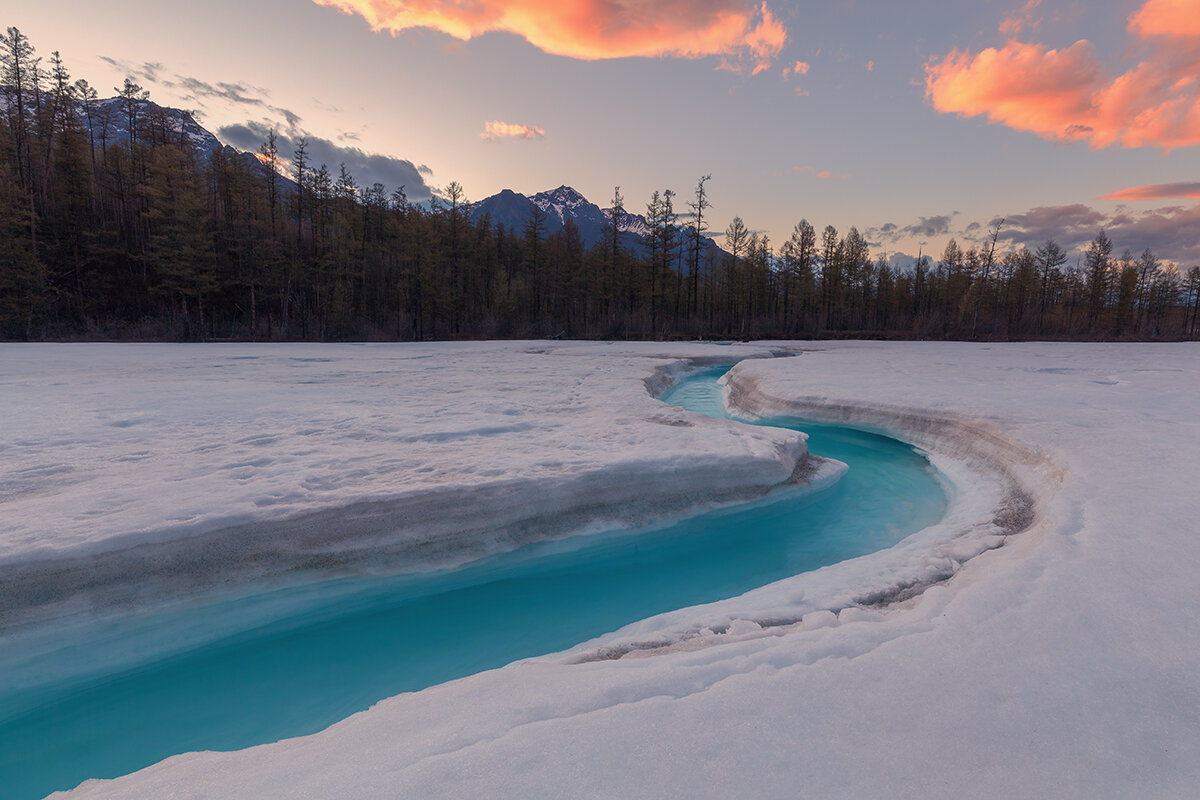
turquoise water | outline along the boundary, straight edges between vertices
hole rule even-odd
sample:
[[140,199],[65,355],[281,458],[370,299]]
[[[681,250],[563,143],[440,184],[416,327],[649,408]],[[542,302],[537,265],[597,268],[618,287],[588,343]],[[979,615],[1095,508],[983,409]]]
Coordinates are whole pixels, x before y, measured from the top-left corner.
[[[177,753],[203,749],[228,750],[315,732],[379,700],[499,666],[521,658],[558,651],[657,613],[732,596],[775,580],[887,547],[942,517],[946,501],[944,489],[926,460],[906,444],[872,433],[793,420],[788,423],[810,433],[810,451],[847,462],[851,469],[837,485],[822,491],[693,517],[662,529],[592,535],[528,547],[448,572],[384,579],[340,581],[253,598],[258,621],[241,631],[154,657],[114,673],[89,674],[78,667],[90,653],[167,650],[165,639],[220,619],[233,620],[248,599],[187,609],[73,636],[65,658],[76,674],[50,678],[17,691],[0,675],[0,798],[38,798],[91,777],[111,777],[131,772]],[[681,383],[665,401],[724,417],[715,380],[722,370],[713,370]],[[45,664],[43,675],[60,674],[53,664]]]

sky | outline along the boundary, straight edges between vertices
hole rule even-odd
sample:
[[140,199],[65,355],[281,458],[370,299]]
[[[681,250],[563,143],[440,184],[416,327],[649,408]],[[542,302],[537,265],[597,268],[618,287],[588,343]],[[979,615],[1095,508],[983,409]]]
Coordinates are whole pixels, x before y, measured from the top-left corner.
[[129,75],[162,104],[186,108],[227,144],[254,151],[274,128],[284,157],[301,135],[334,172],[343,161],[361,184],[402,185],[414,201],[456,180],[475,201],[507,188],[529,195],[567,183],[603,207],[619,185],[627,209],[643,213],[653,190],[673,189],[680,212],[706,174],[711,229],[720,233],[735,215],[779,247],[802,217],[817,227],[858,228],[879,255],[904,265],[919,253],[938,257],[952,236],[963,246],[985,244],[999,221],[1000,247],[1036,246],[1048,239],[1079,249],[1105,228],[1118,254],[1146,249],[1185,268],[1200,262],[1200,0],[1002,0],[998,2],[855,0],[808,2],[771,0],[438,0],[43,0],[7,10],[0,22],[25,32],[42,57],[57,49],[75,78],[86,78],[106,97]]

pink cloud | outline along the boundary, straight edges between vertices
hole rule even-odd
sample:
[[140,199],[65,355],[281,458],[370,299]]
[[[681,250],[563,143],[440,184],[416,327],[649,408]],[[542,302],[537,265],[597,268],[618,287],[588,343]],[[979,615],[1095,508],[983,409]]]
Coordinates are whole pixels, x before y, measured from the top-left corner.
[[837,174],[829,170],[819,170],[812,166],[801,166],[797,167],[793,167],[791,171],[803,174],[812,174],[822,180],[847,180],[853,178],[852,174],[847,173]]
[[[936,110],[966,117],[985,115],[988,120],[1050,139],[1087,142],[1091,147],[1101,148],[1116,144],[1125,147],[1155,146],[1165,150],[1200,144],[1200,20],[1200,0],[1149,0],[1129,18],[1129,31],[1145,49],[1148,55],[1122,74],[1112,75],[1098,57],[1091,42],[1081,39],[1063,50],[1010,39],[1002,48],[987,48],[976,54],[956,50],[926,65],[926,93]],[[1161,31],[1178,21],[1169,35]]]
[[1028,27],[1036,29],[1037,25],[1033,20],[1034,12],[1040,4],[1041,0],[1027,0],[1025,6],[1016,14],[1005,19],[999,26],[1000,33],[1006,36],[1015,36]]
[[723,57],[721,68],[756,74],[768,68],[787,40],[787,30],[759,0],[565,0],[553,3],[536,0],[312,0],[317,3],[362,16],[374,30],[396,33],[413,28],[432,28],[464,41],[494,30],[515,33],[547,53],[587,60],[641,56],[667,56],[695,58],[717,55]]
[[1106,195],[1101,199],[1116,200],[1153,200],[1173,198],[1192,199],[1200,199],[1200,182],[1182,182],[1177,183],[1139,186],[1128,188]]
[[496,120],[485,122],[485,130],[480,134],[480,138],[489,141],[497,142],[507,138],[528,139],[540,139],[545,137],[545,131],[538,127],[519,124],[513,124]]
[[1129,30],[1143,37],[1157,36],[1178,37],[1200,37],[1200,4],[1192,0],[1149,0],[1129,18]]

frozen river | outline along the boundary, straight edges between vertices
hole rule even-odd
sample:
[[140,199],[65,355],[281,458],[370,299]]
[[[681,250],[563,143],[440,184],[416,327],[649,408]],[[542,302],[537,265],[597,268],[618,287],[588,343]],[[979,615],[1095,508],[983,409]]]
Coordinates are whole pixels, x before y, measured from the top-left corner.
[[[42,636],[36,646],[51,653],[6,678],[22,685],[1,695],[0,774],[6,775],[2,797],[35,798],[92,777],[115,777],[184,751],[237,749],[318,731],[381,700],[522,659],[562,650],[652,615],[734,596],[759,586],[888,547],[939,520],[947,506],[943,481],[920,452],[891,438],[849,428],[792,420],[778,423],[810,433],[809,452],[849,464],[849,471],[830,486],[781,488],[767,499],[689,517],[673,524],[632,531],[600,532],[530,545],[475,561],[461,568],[382,578],[342,579],[132,615],[89,630],[71,630],[57,647]],[[712,369],[685,380],[662,397],[666,403],[724,418],[718,379],[724,369]],[[89,659],[105,653],[142,653],[116,670],[88,668]]]
[[[726,401],[737,416],[803,416],[834,424],[886,428],[924,451],[950,487],[941,521],[881,550],[779,580],[736,596],[644,618],[569,648],[387,698],[315,734],[233,751],[183,753],[121,778],[83,782],[71,800],[142,800],[147,797],[393,797],[785,798],[929,797],[1179,798],[1200,786],[1200,626],[1197,463],[1200,344],[1133,344],[865,342],[771,343],[484,342],[401,345],[0,345],[0,676],[20,678],[11,645],[36,627],[76,626],[78,664],[115,674],[142,655],[92,647],[105,626],[152,608],[181,620],[198,599],[231,593],[275,599],[240,605],[215,627],[247,629],[274,617],[280,596],[253,587],[369,585],[403,562],[446,570],[554,539],[573,549],[603,530],[641,528],[778,494],[807,462],[805,438],[783,428],[738,424],[669,406],[657,399],[689,366],[739,362],[726,378]],[[505,643],[525,633],[509,615],[497,615],[488,635]],[[183,643],[172,625],[158,643],[167,649]]]

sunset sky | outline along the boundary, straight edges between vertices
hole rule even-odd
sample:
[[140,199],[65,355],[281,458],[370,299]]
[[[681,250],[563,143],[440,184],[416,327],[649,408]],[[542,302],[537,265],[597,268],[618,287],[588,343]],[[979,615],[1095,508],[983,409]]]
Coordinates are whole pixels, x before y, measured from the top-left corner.
[[43,0],[8,10],[2,23],[22,29],[43,57],[58,49],[70,70],[109,97],[129,74],[159,103],[193,109],[202,123],[230,145],[256,150],[268,128],[276,128],[285,144],[303,135],[334,172],[343,160],[361,182],[404,183],[411,199],[457,180],[473,201],[507,188],[527,194],[568,183],[602,206],[619,184],[628,209],[641,212],[654,189],[675,189],[681,211],[700,175],[711,174],[712,228],[721,231],[735,214],[779,246],[802,216],[817,226],[859,227],[879,255],[939,254],[951,235],[963,243],[982,241],[996,218],[1006,218],[1001,241],[1035,246],[1049,237],[1074,248],[1106,228],[1118,251],[1151,249],[1186,266],[1200,262],[1200,0],[1038,0],[979,3],[945,0],[834,0],[826,2],[686,0],[209,0]]

